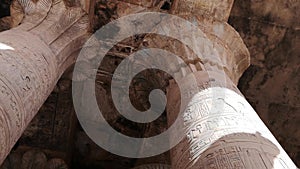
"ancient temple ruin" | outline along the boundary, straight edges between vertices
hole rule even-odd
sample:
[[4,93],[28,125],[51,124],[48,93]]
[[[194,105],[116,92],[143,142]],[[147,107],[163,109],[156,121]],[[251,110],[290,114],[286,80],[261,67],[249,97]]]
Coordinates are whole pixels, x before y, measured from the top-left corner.
[[[244,42],[244,34],[239,34],[235,28],[228,23],[229,18],[242,13],[238,8],[247,6],[248,1],[218,0],[185,0],[163,1],[159,0],[149,1],[145,0],[103,1],[88,0],[76,1],[50,0],[15,0],[10,2],[9,16],[1,17],[0,51],[0,163],[3,169],[28,168],[50,169],[59,168],[128,168],[149,169],[170,168],[178,169],[193,168],[197,169],[214,168],[237,168],[242,169],[261,168],[296,169],[295,159],[299,159],[299,147],[288,155],[261,119],[266,120],[252,108],[238,87],[239,80],[251,63],[253,52]],[[129,15],[140,13],[159,13],[163,18],[148,19],[155,24],[148,28],[153,33],[140,33],[121,40],[109,49],[102,61],[101,66],[96,66],[94,84],[97,101],[103,115],[107,121],[116,131],[126,133],[129,137],[150,138],[165,131],[175,123],[181,128],[176,131],[185,136],[170,150],[157,155],[140,158],[121,157],[102,147],[97,146],[79,116],[80,126],[72,103],[77,104],[76,99],[72,99],[72,85],[82,83],[81,88],[83,94],[76,98],[86,98],[85,91],[90,90],[84,84],[91,74],[84,72],[78,78],[73,71],[75,62],[80,54],[88,54],[88,61],[84,62],[83,67],[92,67],[89,63],[97,57],[96,50],[90,49],[86,42],[92,37],[100,38],[93,33],[110,22]],[[159,118],[150,123],[135,123],[118,113],[118,106],[114,102],[111,82],[118,66],[131,55],[141,50],[150,48],[163,50],[179,56],[182,61],[163,59],[156,59],[158,63],[170,68],[172,74],[156,69],[140,71],[129,84],[128,101],[139,111],[147,111],[151,106],[149,96],[152,90],[160,89],[167,100],[165,109]],[[290,9],[288,17],[291,21],[272,25],[276,35],[273,39],[283,36],[276,30],[286,28],[285,36],[289,36],[288,31],[296,32],[295,37],[299,36],[299,19],[293,16],[293,11],[300,8],[300,1],[293,2],[287,1]],[[119,36],[130,29],[126,24],[110,28]],[[99,139],[114,143],[114,136],[107,133]],[[117,93],[121,105],[123,97],[121,93],[125,93],[122,84],[117,84],[120,89]],[[180,33],[176,33],[171,37],[159,35],[168,32],[171,36],[174,29],[178,29]],[[299,57],[291,62],[296,62],[294,77],[297,77]],[[124,141],[113,145],[115,149],[123,149]],[[178,23],[182,20],[187,23],[191,23],[191,27],[182,27]],[[164,142],[172,144],[175,136],[171,135]],[[136,145],[139,151],[150,145]],[[170,15],[175,15],[177,19],[163,20]],[[272,50],[279,49],[280,45],[271,44]],[[104,40],[111,41],[109,32]],[[82,103],[91,102],[86,99],[81,99]],[[298,37],[294,44],[300,44]],[[295,115],[294,120],[299,120],[299,116]],[[295,25],[289,25],[294,19]],[[147,67],[149,63],[139,65]],[[155,27],[163,22],[163,26]],[[255,43],[263,43],[256,39]],[[165,98],[159,96],[156,100]],[[133,59],[130,63],[137,63]],[[254,57],[255,62],[260,60]],[[123,75],[116,78],[122,79]],[[253,10],[256,4],[252,4]]]

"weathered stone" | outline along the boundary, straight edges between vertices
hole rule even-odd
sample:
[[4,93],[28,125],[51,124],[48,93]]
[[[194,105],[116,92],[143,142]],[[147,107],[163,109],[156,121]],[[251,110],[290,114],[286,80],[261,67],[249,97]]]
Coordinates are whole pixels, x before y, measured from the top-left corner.
[[[275,128],[273,134],[280,133],[278,137],[280,142],[286,144],[291,156],[296,158],[299,146],[296,136],[290,137],[297,134],[297,116],[294,112],[298,112],[297,105],[297,63],[297,49],[289,46],[297,46],[297,40],[289,44],[289,39],[297,39],[297,23],[292,21],[297,19],[297,2],[293,1],[283,2],[273,2],[268,4],[269,1],[255,2],[246,1],[240,2],[237,0],[236,3],[244,7],[236,13],[237,5],[234,8],[233,16],[234,25],[241,35],[249,49],[252,56],[252,64],[246,75],[246,81],[243,77],[240,86],[242,90],[261,116],[268,126]],[[111,2],[100,2],[104,6],[98,15],[99,19],[95,18],[98,27],[116,18],[132,12],[145,11],[144,6],[150,7],[153,2],[142,2],[143,4],[132,2],[136,4],[115,1]],[[99,84],[104,88],[98,90],[101,95],[107,97],[104,100],[109,100],[109,83],[110,78],[107,72],[113,72],[112,68],[118,64],[124,57],[128,56],[128,50],[131,51],[133,45],[129,45],[130,42],[126,42],[110,54],[118,57],[110,57],[105,63],[108,69],[99,74]],[[213,6],[217,1],[206,3],[197,2],[198,7],[203,7],[207,10],[199,10],[191,9],[192,13],[204,15],[204,17],[199,16],[200,20],[204,20],[204,25],[208,25],[206,33],[210,33],[211,27],[209,27],[214,19],[205,19],[209,15],[213,15],[213,18],[226,21],[228,11],[215,11],[219,6]],[[129,133],[129,135],[141,135],[140,129],[133,124],[129,125],[129,121],[120,120],[119,116],[115,113],[111,115],[115,110],[111,110],[112,105],[109,101],[105,101],[102,105],[107,111],[106,117],[120,131]],[[101,160],[103,165],[111,167],[113,162],[105,162],[105,160],[113,160],[128,166],[132,165],[134,160],[123,159],[113,156],[109,158],[105,158],[106,153],[98,149],[94,144],[92,154],[89,150],[85,155],[89,155],[89,160],[78,158],[78,160],[91,164]],[[139,98],[132,102],[137,108],[146,109],[149,105],[147,98],[149,91],[135,93],[135,91],[147,89],[149,85],[149,81],[142,82],[135,80],[132,92],[133,98]],[[165,128],[160,124],[166,122],[162,119],[154,124],[147,125],[144,136],[150,136],[158,133]],[[53,98],[59,90],[69,86],[62,86],[57,88],[56,92],[49,99],[54,101],[44,105],[48,108],[41,111],[41,114],[49,108],[53,111],[57,108],[65,112],[64,108],[58,108]],[[37,131],[35,125],[42,117],[37,117],[24,136],[30,139],[29,136]],[[49,131],[41,120],[39,130],[45,133],[39,136],[41,140],[49,137]],[[236,83],[240,75],[234,76],[233,69],[225,73]],[[283,79],[295,82],[287,84],[281,84],[274,88],[274,84]],[[85,147],[83,140],[87,139],[87,135],[78,140],[78,149]],[[190,69],[197,71],[201,70],[201,61],[195,62],[200,64],[198,67],[191,64]],[[291,53],[291,59],[286,57],[287,54],[282,51],[295,51]],[[140,75],[140,77],[147,77],[152,74],[148,72]],[[215,43],[217,49],[226,43]],[[215,150],[209,148],[206,154],[211,154]],[[239,49],[237,42],[229,51],[235,48]],[[174,48],[181,48],[180,44],[175,43]],[[198,161],[208,161],[203,156]],[[274,7],[275,11],[270,11],[268,6]],[[137,164],[148,163],[148,159]],[[289,10],[282,7],[287,3]],[[186,49],[180,49],[184,56]],[[213,146],[220,146],[217,140]],[[223,5],[221,9],[228,9],[228,7]],[[216,36],[207,36],[213,40]],[[62,51],[60,57],[66,55]],[[58,120],[65,116],[57,116]],[[63,43],[57,43],[58,48]],[[221,144],[226,139],[220,139]],[[161,80],[167,76],[160,76]],[[182,3],[183,6],[191,3]],[[292,65],[292,70],[287,69]],[[133,126],[131,131],[128,126]],[[159,38],[154,41],[163,40]],[[284,88],[286,91],[279,91]],[[120,168],[117,164],[113,164],[117,167]],[[245,15],[240,17],[240,13]],[[244,70],[239,70],[236,72],[241,72]],[[269,104],[264,104],[269,100]],[[126,161],[131,161],[129,165]],[[266,19],[261,20],[262,16]],[[229,43],[232,39],[228,38]],[[287,20],[281,17],[287,17]],[[60,149],[61,145],[56,147]],[[216,157],[222,156],[217,154]],[[212,160],[211,156],[207,157]],[[227,15],[219,15],[225,13]],[[106,11],[107,8],[111,9]],[[237,155],[232,153],[233,156]]]
[[18,1],[23,8],[25,16],[21,25],[13,29],[0,33],[1,48],[0,53],[1,64],[0,87],[1,85],[0,94],[0,122],[0,143],[0,164],[4,159],[21,135],[29,123],[52,91],[58,79],[62,74],[75,60],[71,57],[73,53],[80,49],[88,36],[88,22],[87,17],[80,8],[67,9],[62,1],[52,4],[52,1],[43,0],[36,2],[28,1]]
[[[192,75],[183,75],[181,85],[196,89],[193,91],[178,91],[178,88],[174,87],[169,90],[168,97],[171,101],[168,106],[168,117],[170,125],[176,120],[183,118],[180,122],[184,128],[186,136],[171,152],[171,156],[172,168],[265,168],[297,168],[293,162],[285,152],[272,134],[246,100],[240,96],[238,89],[234,87],[235,77],[227,73],[220,76],[216,74],[225,72],[224,68],[232,62],[221,63],[222,57],[229,57],[237,63],[246,59],[242,57],[231,57],[230,52],[220,55],[218,48],[224,47],[222,44],[218,46],[214,46],[218,52],[213,56],[221,58],[215,64],[205,65],[206,70],[197,70],[191,73]],[[179,7],[172,10],[178,11],[185,16],[192,9],[201,10],[201,8],[192,2],[187,9]],[[214,34],[220,33],[212,29],[207,29],[204,33],[211,32]],[[190,16],[187,17],[191,21],[195,22],[196,17]],[[244,69],[239,69],[232,73],[241,73]],[[194,81],[193,76],[197,79],[197,84],[191,85]],[[204,38],[206,45],[210,42],[208,38]],[[223,41],[233,38],[227,33],[227,39]],[[225,80],[227,75],[233,82]],[[179,105],[184,106],[184,110],[180,110]],[[254,155],[261,158],[250,158]],[[189,57],[189,53],[182,56]],[[210,55],[205,52],[201,55]],[[241,55],[247,58],[250,55]],[[237,152],[248,153],[243,155]],[[198,20],[199,24],[204,20]],[[246,49],[246,45],[240,49]],[[239,53],[244,50],[238,50]],[[217,65],[226,65],[224,66],[215,66]],[[273,146],[273,150],[269,149]],[[227,67],[227,70],[232,71]],[[220,138],[220,144],[218,143]],[[247,66],[247,64],[242,65]]]

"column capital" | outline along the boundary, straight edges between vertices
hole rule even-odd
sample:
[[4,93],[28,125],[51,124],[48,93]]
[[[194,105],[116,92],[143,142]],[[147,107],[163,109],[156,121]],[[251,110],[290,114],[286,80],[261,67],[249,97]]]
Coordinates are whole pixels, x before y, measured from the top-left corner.
[[216,20],[223,21],[227,22],[228,19],[230,14],[231,9],[233,5],[234,0],[183,0],[175,0],[172,5],[171,9],[173,14],[180,15],[195,15],[193,16],[206,15],[215,18]]

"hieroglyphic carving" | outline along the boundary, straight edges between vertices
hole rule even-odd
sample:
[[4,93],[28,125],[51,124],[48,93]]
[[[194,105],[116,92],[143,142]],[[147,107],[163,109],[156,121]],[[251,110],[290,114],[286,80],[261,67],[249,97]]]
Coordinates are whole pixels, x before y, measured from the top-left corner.
[[[25,17],[22,21],[21,25],[8,31],[0,33],[0,42],[10,47],[8,50],[0,50],[0,137],[0,165],[4,159],[21,135],[23,131],[35,115],[52,90],[61,74],[74,62],[76,57],[73,53],[79,50],[89,35],[88,31],[88,19],[82,9],[78,8],[66,8],[62,1],[53,2],[48,0],[39,0],[37,3],[29,0],[21,0],[17,3],[22,7]],[[63,41],[64,45],[57,45],[53,48],[50,44],[61,44]]]
[[5,158],[6,154],[4,153],[8,151],[9,139],[9,135],[7,134],[9,134],[7,129],[9,129],[8,123],[7,122],[7,118],[2,115],[4,115],[4,111],[0,106],[0,139],[1,137],[0,142],[0,149],[3,151],[0,151],[0,159],[1,159]]
[[[233,1],[221,1],[217,0],[207,1],[198,0],[194,1],[186,0],[176,0],[172,7],[172,13],[176,14],[196,24],[205,33],[206,37],[202,36],[204,41],[209,43],[202,43],[198,41],[193,42],[202,49],[200,53],[206,57],[201,58],[202,69],[197,69],[191,65],[192,75],[183,75],[180,84],[186,87],[184,91],[179,91],[171,80],[171,86],[168,91],[168,114],[168,122],[170,126],[175,120],[178,108],[180,104],[186,108],[184,112],[182,125],[184,126],[186,136],[171,153],[172,168],[269,168],[273,166],[281,168],[297,168],[267,128],[262,122],[256,113],[241,95],[236,86],[239,78],[250,62],[249,53],[241,39],[234,29],[226,23]],[[225,155],[214,155],[213,151],[218,147],[216,143],[222,138],[233,134],[240,137],[232,142],[237,144],[248,153],[252,154],[252,157],[242,156],[237,156],[237,154]],[[185,62],[189,58],[193,57],[193,53],[187,50],[183,50],[182,58]],[[268,148],[273,146],[279,150],[271,156],[264,156],[264,152],[271,152]],[[230,138],[223,139],[225,149],[229,147]],[[258,132],[262,134],[259,138],[257,135],[249,136]],[[274,160],[269,166],[265,162]],[[193,37],[195,35],[186,35],[193,39],[198,39]],[[196,84],[190,76],[196,77]],[[254,158],[254,155],[262,158],[260,159]],[[205,152],[210,152],[206,158]],[[183,102],[179,103],[180,96]],[[209,40],[213,42],[213,46],[209,42]]]
[[[237,168],[241,169],[252,168],[273,168],[273,160],[279,152],[279,151],[275,145],[271,143],[266,139],[262,137],[258,134],[254,134],[238,133],[239,134],[234,134],[226,136],[220,139],[216,142],[206,151],[202,153],[198,160],[199,168]],[[269,147],[260,146],[262,145],[268,145]],[[283,165],[282,168],[286,168]],[[195,168],[194,166],[190,168]]]
[[[27,125],[33,117],[51,90],[50,85],[54,85],[53,82],[55,71],[53,63],[49,65],[50,62],[46,62],[43,56],[38,51],[32,52],[37,48],[42,46],[45,53],[51,53],[48,48],[42,45],[44,43],[39,40],[31,37],[32,40],[40,44],[36,46],[29,46],[37,44],[33,42],[29,43],[23,41],[18,38],[18,31],[9,32],[8,31],[0,37],[1,41],[8,44],[13,44],[14,50],[0,51],[1,66],[0,83],[1,88],[0,99],[2,109],[0,118],[7,119],[4,124],[7,124],[0,130],[4,130],[7,134],[3,138],[3,140],[7,140],[6,148],[1,150],[6,155],[18,139]],[[23,59],[25,55],[27,59]],[[36,91],[40,91],[40,93],[36,93]],[[47,87],[47,81],[49,86]]]
[[21,134],[19,133],[24,124],[24,120],[23,122],[24,117],[20,112],[24,110],[24,106],[20,100],[20,98],[16,92],[16,91],[12,89],[12,87],[11,83],[9,83],[7,79],[2,77],[0,73],[0,85],[1,87],[0,100],[2,112],[2,116],[4,124],[3,124],[5,128],[3,129],[11,130],[15,129],[16,131],[7,135],[11,138],[7,138],[7,142],[11,144],[11,141],[16,141],[16,134]]
[[[39,105],[43,102],[43,98],[48,96],[52,89],[51,88],[54,84],[53,78],[54,79],[57,73],[57,69],[55,57],[52,52],[46,44],[38,38],[29,33],[15,30],[15,31],[6,33],[0,38],[3,42],[13,44],[12,46],[17,50],[3,51],[3,56],[2,61],[3,60],[1,67],[6,69],[2,71],[3,77],[10,77],[9,81],[14,81],[12,88],[14,88],[21,98],[28,99],[32,99],[32,104],[26,104],[23,106],[25,110],[32,110],[31,115],[26,116],[23,120],[26,121],[30,120],[34,116],[34,112],[35,112],[39,109]],[[11,76],[11,72],[18,74],[15,76]],[[34,91],[37,90],[42,93],[36,94]],[[26,56],[26,59],[23,57]]]
[[[213,87],[200,92],[193,97],[183,115],[186,133],[186,137],[183,142],[179,144],[173,154],[174,160],[172,164],[173,168],[232,168],[233,166],[241,168],[270,168],[276,165],[282,168],[296,168],[296,167],[267,128],[244,98],[229,89],[217,87]],[[220,147],[220,143],[225,152],[233,146],[237,146],[237,149],[244,153],[249,153],[245,157],[235,153],[229,153],[213,155]],[[205,152],[210,152],[207,157]],[[284,164],[277,162],[284,161]]]

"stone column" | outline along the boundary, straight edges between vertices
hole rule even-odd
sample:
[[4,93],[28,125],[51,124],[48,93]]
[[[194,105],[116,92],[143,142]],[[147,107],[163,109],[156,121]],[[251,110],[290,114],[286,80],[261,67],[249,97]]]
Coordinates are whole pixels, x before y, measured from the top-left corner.
[[171,167],[171,166],[164,164],[147,164],[145,165],[141,165],[137,167],[133,168],[134,169],[170,169]]
[[37,2],[26,0],[14,2],[15,7],[12,10],[12,18],[13,22],[20,22],[20,25],[7,31],[0,33],[0,164],[1,164],[22,133],[49,95],[61,75],[75,60],[78,52],[88,37],[88,18],[86,12],[80,8],[66,7],[63,1],[41,0]]
[[[197,61],[190,62],[188,59],[192,53],[187,50],[181,54],[186,63],[190,63],[187,71],[179,70],[178,74],[181,74],[182,78],[181,84],[190,90],[184,91],[180,91],[175,82],[171,81],[168,92],[168,104],[167,108],[169,125],[172,125],[177,116],[180,104],[184,104],[185,108],[183,113],[178,115],[183,119],[182,126],[184,127],[185,137],[176,147],[171,150],[171,154],[172,168],[176,169],[195,168],[195,169],[216,168],[222,169],[227,168],[239,168],[243,169],[260,168],[283,168],[296,169],[295,165],[247,101],[242,95],[236,87],[239,78],[243,72],[249,65],[249,54],[246,47],[237,33],[231,26],[226,23],[228,18],[233,1],[220,1],[216,0],[212,1],[198,0],[194,1],[184,0],[177,0],[173,6],[172,12],[198,25],[201,30],[206,34],[204,46],[205,50],[200,54],[206,56]],[[196,40],[192,42],[197,46],[201,46],[204,43]],[[191,39],[197,39],[194,34],[184,34]],[[184,103],[179,103],[182,97],[184,97]],[[191,72],[189,75],[184,72]]]

